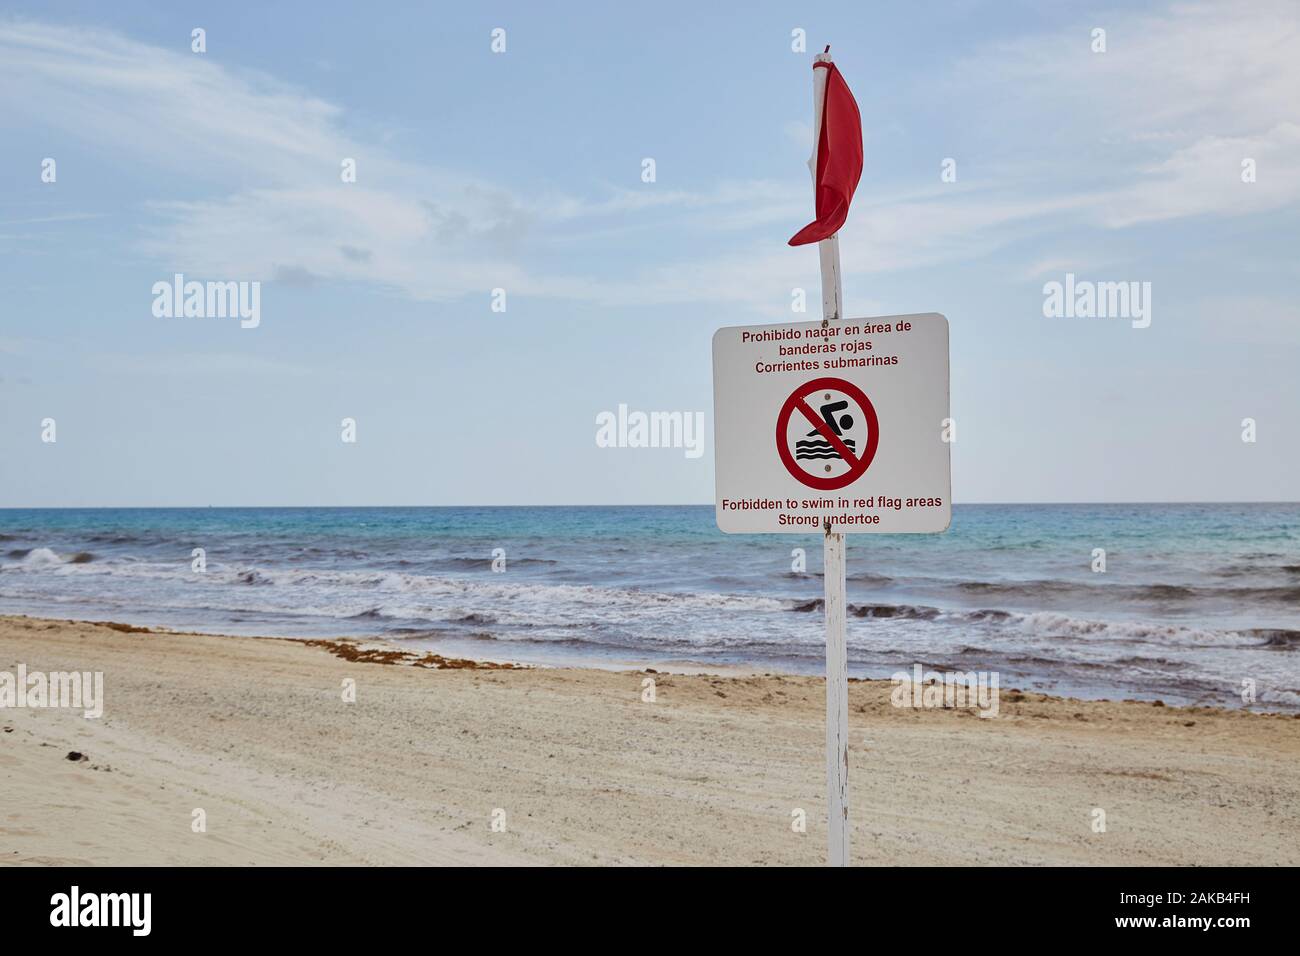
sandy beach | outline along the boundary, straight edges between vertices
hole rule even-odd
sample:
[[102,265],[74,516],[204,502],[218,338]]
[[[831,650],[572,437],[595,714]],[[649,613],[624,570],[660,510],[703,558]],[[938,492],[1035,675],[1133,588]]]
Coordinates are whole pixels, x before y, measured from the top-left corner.
[[[0,671],[103,671],[105,704],[100,720],[67,709],[0,709],[0,862],[8,864],[819,864],[825,854],[823,683],[808,677],[677,675],[573,669],[497,669],[408,654],[398,646],[245,638],[137,631],[108,625],[0,617]],[[850,687],[853,860],[855,864],[1300,864],[1300,720],[1290,716],[1124,702],[1088,702],[1003,691],[999,717],[981,720],[973,711],[904,709],[891,706],[888,682],[858,682]],[[645,678],[655,680],[655,702],[642,701]],[[806,811],[806,833],[791,828],[799,809]],[[355,703],[343,701],[345,680],[355,681]],[[204,812],[206,833],[191,828],[197,808]],[[1097,808],[1105,811],[1105,832],[1093,832]]]

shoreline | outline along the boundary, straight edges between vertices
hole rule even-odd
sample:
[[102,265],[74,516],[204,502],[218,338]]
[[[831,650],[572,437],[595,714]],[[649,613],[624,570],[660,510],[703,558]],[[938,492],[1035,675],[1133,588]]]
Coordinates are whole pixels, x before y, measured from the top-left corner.
[[[473,643],[455,635],[398,637],[360,633],[274,634],[234,633],[220,629],[186,628],[86,618],[55,618],[18,612],[0,611],[0,620],[26,619],[74,624],[87,624],[159,634],[189,635],[246,640],[272,640],[305,642],[340,641],[380,646],[409,653],[422,653],[531,668],[589,670],[614,673],[648,670],[681,675],[708,675],[726,677],[761,675],[820,679],[822,667],[795,669],[774,661],[759,663],[660,658],[652,654],[638,658],[575,652],[510,655],[477,654]],[[1005,678],[1004,692],[1016,691],[1059,699],[1106,703],[1114,701],[1143,703],[1174,707],[1211,709],[1300,717],[1300,707],[1263,701],[1236,704],[1232,695],[1220,695],[1215,699],[1196,698],[1171,687],[1132,697],[1133,690],[1111,685],[1092,685],[1062,681],[1060,677],[1021,675]],[[925,671],[952,672],[972,669],[911,661],[902,670],[909,673],[918,662]],[[891,677],[869,675],[849,678],[851,682],[890,683]]]
[[[25,617],[0,617],[0,670],[103,671],[105,706],[100,720],[62,709],[0,708],[0,863],[184,864],[819,864],[825,852],[824,682],[818,678],[496,666],[450,658],[431,660],[381,642],[217,636]],[[1300,865],[1300,720],[1285,714],[1065,698],[1003,689],[999,716],[981,720],[973,710],[892,707],[889,681],[854,681],[850,688],[852,857],[855,864],[1237,865],[1244,845],[1257,863]],[[339,687],[354,681],[355,703],[343,702]],[[204,810],[206,832],[192,831],[194,811]],[[1095,810],[1105,812],[1106,832],[1094,832]],[[791,826],[800,810],[807,816],[804,833]],[[505,830],[491,829],[498,810]]]
[[[823,586],[814,543],[719,534],[709,508],[522,508],[517,508],[108,510],[0,514],[0,533],[13,537],[0,558],[1,613],[121,621],[164,629],[235,635],[380,639],[456,657],[482,656],[558,667],[741,670],[819,676],[824,672]],[[1161,699],[1166,703],[1300,712],[1295,666],[1300,640],[1296,608],[1300,555],[1292,545],[1300,516],[1292,506],[1170,505],[1159,508],[996,506],[957,510],[952,533],[934,538],[896,538],[851,553],[847,570],[848,666],[852,677],[886,679],[919,663],[928,670],[999,674],[1002,686],[1083,699]],[[1078,542],[1109,543],[1110,574],[1090,565]],[[185,549],[201,542],[202,563]]]

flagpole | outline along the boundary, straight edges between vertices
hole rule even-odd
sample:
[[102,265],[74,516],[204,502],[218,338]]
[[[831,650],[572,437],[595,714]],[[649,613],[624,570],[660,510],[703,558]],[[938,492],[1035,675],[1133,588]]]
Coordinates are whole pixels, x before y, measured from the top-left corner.
[[[832,531],[831,521],[825,521],[823,569],[826,634],[826,767],[828,818],[828,865],[847,866],[849,862],[848,777],[848,691],[846,635],[846,554],[844,533]],[[843,317],[839,245],[837,233],[818,243],[822,285],[823,327]],[[816,188],[817,152],[821,129],[827,70],[814,68],[814,118],[813,155],[809,162]],[[831,62],[828,48],[814,59],[820,62]]]

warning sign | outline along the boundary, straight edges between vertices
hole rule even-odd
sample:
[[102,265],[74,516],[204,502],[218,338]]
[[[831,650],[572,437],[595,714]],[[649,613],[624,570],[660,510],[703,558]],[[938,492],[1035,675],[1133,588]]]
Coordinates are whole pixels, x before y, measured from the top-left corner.
[[[862,476],[870,465],[878,445],[879,427],[874,407],[860,388],[842,379],[820,378],[799,386],[787,399],[777,419],[776,439],[779,455],[790,474],[805,485],[822,490],[833,490],[847,486]],[[809,401],[817,406],[819,414],[812,410]],[[812,431],[803,431],[811,423]]]
[[939,532],[948,528],[951,512],[948,326],[945,317],[933,313],[840,321],[720,329],[713,337],[717,522],[723,532],[817,532],[828,519],[838,532]]

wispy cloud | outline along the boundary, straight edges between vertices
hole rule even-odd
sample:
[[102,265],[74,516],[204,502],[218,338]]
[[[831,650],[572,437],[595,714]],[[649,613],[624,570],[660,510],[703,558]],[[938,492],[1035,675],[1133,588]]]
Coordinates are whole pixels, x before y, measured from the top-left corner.
[[[10,21],[0,26],[0,100],[14,113],[57,126],[93,144],[101,155],[184,173],[196,196],[188,200],[154,200],[141,251],[168,268],[190,273],[269,279],[288,274],[378,283],[419,299],[444,299],[504,286],[519,294],[592,298],[595,280],[528,268],[525,254],[527,244],[598,226],[601,221],[672,207],[685,211],[743,205],[775,191],[767,184],[725,186],[708,193],[610,190],[595,198],[552,194],[526,196],[453,169],[405,160],[383,145],[345,133],[340,108],[264,74],[233,70],[204,58],[140,43],[109,31]],[[357,183],[342,183],[339,170],[345,157],[357,161]]]
[[[1057,120],[1065,114],[1074,128],[1097,130],[1100,139],[1154,143],[1180,141],[1185,145],[1211,132],[1233,137],[1254,134],[1296,117],[1300,107],[1294,94],[1300,86],[1300,60],[1295,53],[1300,37],[1300,11],[1291,0],[1254,0],[1250,2],[1174,3],[1163,8],[1086,13],[1065,29],[1016,37],[990,46],[957,63],[943,83],[953,90],[972,90],[980,95],[999,96],[1018,116]],[[1107,31],[1107,52],[1093,53],[1089,33],[1099,26]]]
[[[381,136],[359,137],[339,107],[270,76],[132,40],[114,32],[13,21],[0,24],[0,104],[91,141],[103,155],[185,173],[192,196],[150,201],[138,250],[162,268],[195,275],[290,280],[295,277],[370,283],[416,299],[443,300],[505,287],[514,293],[604,304],[734,303],[769,312],[788,308],[790,288],[815,281],[815,256],[793,253],[772,238],[806,222],[812,203],[805,170],[793,167],[788,181],[720,181],[701,190],[595,188],[580,196],[559,189],[524,194],[453,167],[401,155]],[[1022,239],[1073,227],[1098,233],[1201,216],[1240,216],[1284,208],[1300,201],[1300,100],[1299,16],[1293,4],[1179,5],[1157,12],[1108,14],[1108,53],[1091,53],[1086,28],[1014,38],[974,53],[936,83],[1003,105],[998,113],[1009,125],[1004,153],[988,157],[985,177],[902,196],[873,189],[869,169],[841,244],[849,277],[979,258]],[[1113,155],[1038,167],[1024,158],[1038,131],[1063,126],[1094,130],[1097,149],[1116,143]],[[628,236],[672,238],[656,244],[661,251],[595,267],[581,254]],[[340,183],[340,161],[357,160],[358,183]],[[1257,161],[1257,183],[1240,182],[1241,159]],[[802,120],[773,136],[808,137]],[[1045,248],[1033,254],[1037,262],[1062,260]]]
[[[1095,265],[1095,254],[1079,261],[1067,254],[1091,233],[1103,245],[1107,234],[1135,226],[1201,217],[1239,217],[1294,207],[1300,202],[1300,77],[1300,7],[1268,1],[1250,5],[1177,4],[1156,13],[1116,12],[1105,17],[1109,52],[1095,55],[1089,46],[1091,19],[1068,30],[1026,36],[988,46],[960,62],[935,85],[946,96],[966,95],[997,105],[1006,125],[997,130],[982,176],[904,196],[880,190],[870,181],[870,162],[841,243],[845,276],[852,277],[982,258],[1018,240],[1069,233],[1068,245],[1057,251],[1039,249],[1022,273],[1036,277],[1049,261],[1062,268]],[[808,281],[815,263],[790,256],[767,241],[744,255],[730,254],[653,269],[625,287],[606,290],[614,302],[633,294],[669,300],[725,298],[771,309],[792,286]],[[1088,131],[1104,155],[1045,159],[1035,142],[1058,129]],[[1242,161],[1255,160],[1255,182],[1242,182]],[[797,224],[808,212],[806,204],[781,220]],[[806,179],[790,195],[807,196]],[[805,135],[792,123],[785,135]],[[1104,147],[1117,142],[1130,148],[1118,151]]]
[[81,213],[69,213],[44,216],[4,220],[0,220],[0,226],[4,226],[28,224],[44,224],[64,222],[75,222],[101,218],[101,214]]
[[90,354],[85,360],[87,365],[102,372],[148,376],[162,376],[185,379],[200,376],[214,376],[224,380],[261,376],[277,378],[307,376],[311,371],[305,367],[252,352],[174,352],[157,354],[111,353]]

